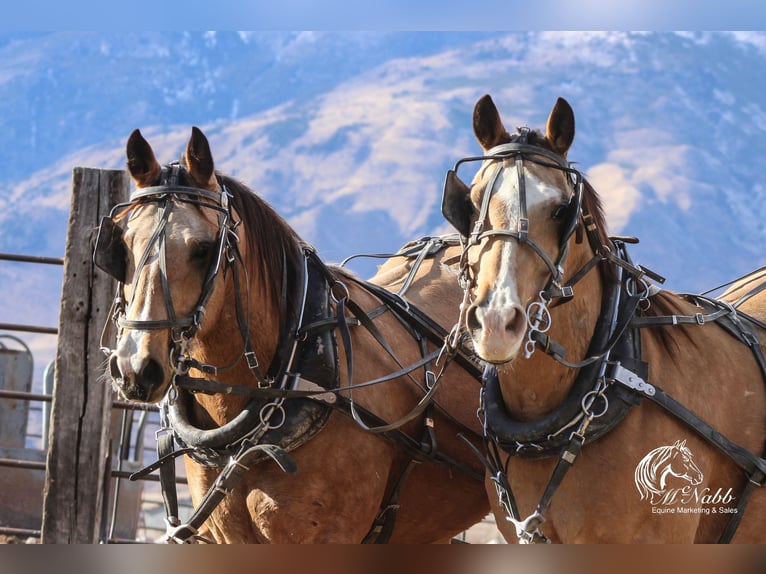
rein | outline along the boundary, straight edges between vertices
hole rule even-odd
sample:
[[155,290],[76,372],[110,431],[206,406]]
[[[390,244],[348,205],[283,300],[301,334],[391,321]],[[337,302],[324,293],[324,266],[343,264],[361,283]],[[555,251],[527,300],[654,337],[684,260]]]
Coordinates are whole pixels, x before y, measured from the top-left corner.
[[[586,442],[595,441],[617,425],[631,409],[645,399],[652,401],[683,422],[726,455],[745,472],[748,480],[737,507],[718,542],[729,542],[735,533],[754,488],[766,483],[766,461],[729,440],[658,387],[648,382],[648,364],[642,360],[640,328],[667,325],[700,325],[715,322],[751,348],[766,379],[766,364],[757,333],[750,325],[761,325],[737,310],[736,306],[765,287],[757,287],[733,305],[697,296],[686,296],[709,312],[688,316],[646,317],[639,314],[650,305],[650,298],[657,290],[645,278],[662,283],[664,278],[630,261],[625,243],[638,242],[631,238],[611,238],[608,245],[603,244],[595,221],[583,204],[583,177],[557,154],[526,143],[528,128],[522,128],[512,141],[489,150],[485,156],[460,160],[448,174],[445,185],[445,201],[459,165],[466,161],[500,160],[485,190],[477,221],[465,242],[461,262],[461,279],[466,298],[455,330],[464,332],[467,307],[475,282],[468,264],[468,250],[490,237],[512,239],[532,248],[549,270],[550,280],[526,310],[527,328],[526,359],[538,348],[561,364],[580,371],[569,395],[560,407],[534,421],[513,421],[505,409],[495,364],[488,364],[484,371],[480,411],[484,427],[486,456],[472,447],[487,469],[496,487],[499,500],[522,543],[551,542],[540,529],[553,496]],[[566,350],[546,335],[552,323],[549,307],[567,302],[575,296],[573,286],[601,262],[611,266],[618,280],[606,293],[587,357],[577,363],[565,360]],[[557,257],[549,257],[528,235],[524,166],[525,160],[568,173],[574,191],[568,209],[570,219],[565,225]],[[557,456],[558,460],[537,506],[531,515],[521,519],[507,475],[510,456],[530,458]],[[520,213],[517,229],[484,230],[494,185],[507,159],[513,159],[517,169]],[[563,269],[572,236],[583,225],[594,256],[563,285]],[[500,448],[510,455],[503,465]],[[543,156],[548,162],[532,156]]]

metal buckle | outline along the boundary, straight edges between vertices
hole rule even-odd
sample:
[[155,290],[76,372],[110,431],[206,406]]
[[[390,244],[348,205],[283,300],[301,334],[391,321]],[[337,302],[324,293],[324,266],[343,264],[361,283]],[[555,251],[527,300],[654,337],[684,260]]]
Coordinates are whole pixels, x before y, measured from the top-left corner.
[[244,354],[248,367],[252,370],[259,368],[259,363],[256,356],[254,351],[246,351]]

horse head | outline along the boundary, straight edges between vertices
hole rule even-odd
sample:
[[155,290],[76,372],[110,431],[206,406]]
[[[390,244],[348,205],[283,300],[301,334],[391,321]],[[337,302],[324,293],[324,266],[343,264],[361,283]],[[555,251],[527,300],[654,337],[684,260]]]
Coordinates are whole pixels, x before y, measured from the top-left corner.
[[669,457],[667,468],[668,473],[675,477],[683,479],[693,485],[697,485],[701,483],[703,479],[703,475],[693,459],[693,454],[686,445],[685,441],[677,441],[671,448],[670,459]]
[[[575,134],[574,112],[566,100],[559,98],[549,115],[544,133],[522,127],[512,136],[504,127],[497,109],[488,94],[476,103],[473,118],[474,133],[484,152],[483,156],[463,159],[447,175],[442,206],[443,214],[467,240],[464,270],[473,299],[464,319],[477,353],[488,363],[505,363],[514,360],[526,343],[527,355],[531,355],[528,333],[531,328],[546,332],[551,320],[547,305],[552,299],[564,295],[565,264],[571,263],[569,277],[594,255],[592,250],[571,247],[575,240],[570,240],[581,223],[584,201],[593,201],[583,193],[584,182],[579,172],[571,168],[566,158]],[[464,162],[476,160],[482,162],[470,186],[457,178],[457,168]],[[592,209],[600,215],[600,206],[594,205]]]
[[180,349],[191,344],[195,335],[204,336],[205,329],[216,323],[222,311],[223,291],[219,279],[223,254],[233,233],[227,194],[219,185],[208,141],[199,129],[194,127],[181,163],[163,167],[158,163],[151,147],[138,130],[133,131],[127,142],[127,167],[136,187],[129,203],[120,205],[108,222],[113,239],[109,248],[97,245],[96,258],[108,259],[111,264],[107,270],[120,281],[117,303],[118,341],[108,361],[108,373],[119,392],[128,399],[150,402],[158,402],[169,389],[176,369],[175,357]]

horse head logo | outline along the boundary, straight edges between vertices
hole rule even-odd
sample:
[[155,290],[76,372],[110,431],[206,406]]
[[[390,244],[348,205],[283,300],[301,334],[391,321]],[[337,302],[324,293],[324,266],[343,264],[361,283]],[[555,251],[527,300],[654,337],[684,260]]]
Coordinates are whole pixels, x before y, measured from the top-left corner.
[[635,474],[635,483],[640,494],[642,500],[648,499],[652,505],[659,501],[668,488],[667,482],[670,477],[675,477],[686,481],[695,486],[701,483],[703,479],[702,473],[693,460],[693,455],[685,441],[677,441],[672,445],[658,447],[647,454],[636,467]]

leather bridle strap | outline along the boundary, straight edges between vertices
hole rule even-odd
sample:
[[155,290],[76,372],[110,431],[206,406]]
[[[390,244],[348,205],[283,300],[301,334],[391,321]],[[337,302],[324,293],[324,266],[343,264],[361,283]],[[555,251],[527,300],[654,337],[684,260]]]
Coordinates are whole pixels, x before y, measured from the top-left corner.
[[[487,155],[479,158],[467,158],[458,162],[454,169],[455,173],[462,162],[477,160],[504,160],[514,157],[518,180],[519,214],[516,230],[504,229],[492,229],[484,231],[489,209],[489,204],[497,179],[504,168],[502,162],[497,166],[485,188],[477,220],[465,249],[478,244],[484,239],[494,237],[502,237],[515,239],[521,243],[530,246],[548,268],[551,278],[545,292],[556,297],[571,298],[571,288],[562,288],[563,274],[561,267],[568,252],[568,241],[576,228],[582,213],[582,176],[559,156],[543,148],[522,143],[513,142],[499,145],[487,151]],[[524,160],[544,166],[560,170],[575,176],[574,193],[570,201],[574,206],[574,212],[569,214],[570,223],[561,239],[559,252],[555,261],[535,242],[528,238],[529,226],[524,168]],[[541,156],[553,162],[541,161],[533,158],[534,155]],[[526,142],[526,133],[522,127],[521,140]]]
[[[172,301],[167,283],[167,273],[164,244],[165,228],[168,222],[172,208],[172,203],[166,199],[162,199],[159,203],[158,220],[157,225],[144,251],[135,268],[134,277],[139,277],[144,268],[156,245],[159,255],[159,261],[162,287],[169,319],[159,320],[129,320],[120,315],[117,320],[118,327],[129,329],[154,330],[187,327],[193,324],[192,316],[179,319],[175,317]],[[138,290],[134,288],[128,307],[132,304]]]

